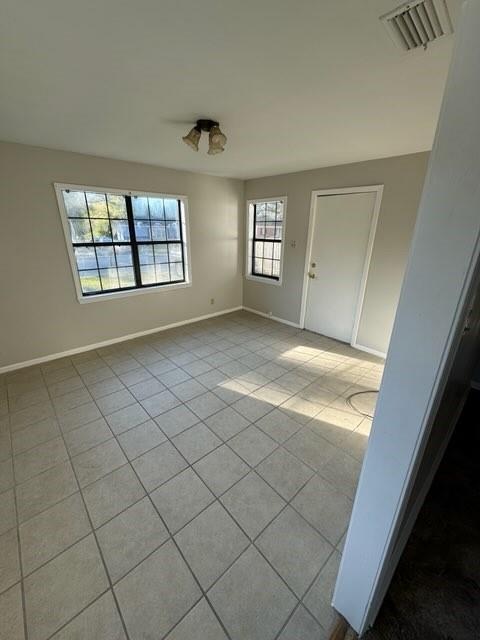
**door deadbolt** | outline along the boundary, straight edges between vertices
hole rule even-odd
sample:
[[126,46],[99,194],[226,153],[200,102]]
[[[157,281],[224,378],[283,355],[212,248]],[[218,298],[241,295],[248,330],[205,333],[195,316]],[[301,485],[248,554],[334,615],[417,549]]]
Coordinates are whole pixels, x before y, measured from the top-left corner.
[[311,265],[312,268],[315,268],[317,266],[316,263],[317,262],[312,262]]

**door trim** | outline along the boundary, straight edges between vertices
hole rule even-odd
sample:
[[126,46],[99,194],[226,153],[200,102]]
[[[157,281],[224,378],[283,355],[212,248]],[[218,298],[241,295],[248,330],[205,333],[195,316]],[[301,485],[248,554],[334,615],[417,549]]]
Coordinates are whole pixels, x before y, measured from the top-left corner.
[[[384,186],[384,184],[366,186],[313,190],[311,196],[307,243],[305,256],[304,275],[302,291],[300,323],[300,328],[305,329],[305,322],[309,280],[308,273],[311,257],[316,217],[318,197],[328,195],[339,195],[371,192],[376,194],[365,258],[359,292],[350,344],[359,350],[372,351],[369,347],[357,343],[359,326],[364,302],[366,288],[372,255]],[[375,352],[379,355],[386,355]]]

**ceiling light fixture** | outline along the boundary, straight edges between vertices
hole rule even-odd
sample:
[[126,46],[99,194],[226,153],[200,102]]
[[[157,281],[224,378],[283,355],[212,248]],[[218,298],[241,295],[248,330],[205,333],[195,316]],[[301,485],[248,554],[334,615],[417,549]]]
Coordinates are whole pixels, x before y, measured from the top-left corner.
[[199,119],[187,135],[182,138],[185,143],[197,152],[202,130],[209,133],[209,144],[208,155],[214,155],[223,152],[227,139],[227,138],[220,129],[218,122],[207,119]]

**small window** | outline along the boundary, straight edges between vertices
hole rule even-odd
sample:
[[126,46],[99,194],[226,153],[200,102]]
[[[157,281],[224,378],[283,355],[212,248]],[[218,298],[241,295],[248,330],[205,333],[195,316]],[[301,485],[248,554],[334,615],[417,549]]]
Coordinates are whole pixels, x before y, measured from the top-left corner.
[[188,282],[186,210],[186,199],[182,197],[117,191],[62,185],[55,185],[79,299],[116,294],[123,294],[137,290],[176,285],[184,285]]
[[283,253],[283,249],[286,209],[286,198],[271,198],[273,199],[250,201],[248,205],[247,236],[248,240],[247,247],[247,278],[262,280],[276,284],[281,284]]

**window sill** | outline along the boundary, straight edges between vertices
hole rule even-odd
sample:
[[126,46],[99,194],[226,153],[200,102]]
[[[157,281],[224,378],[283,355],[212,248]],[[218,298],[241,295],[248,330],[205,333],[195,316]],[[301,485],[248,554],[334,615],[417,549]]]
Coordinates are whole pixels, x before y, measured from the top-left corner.
[[85,297],[80,295],[77,296],[80,304],[86,304],[128,297],[132,296],[157,293],[161,291],[171,291],[175,289],[179,289],[191,287],[192,285],[191,280],[190,282],[178,283],[170,285],[164,285],[130,290],[123,292],[116,292],[94,295]]
[[282,279],[280,278],[279,280],[275,280],[271,278],[251,275],[252,274],[248,274],[244,276],[248,280],[249,280],[265,284],[268,284],[276,286],[282,286]]

